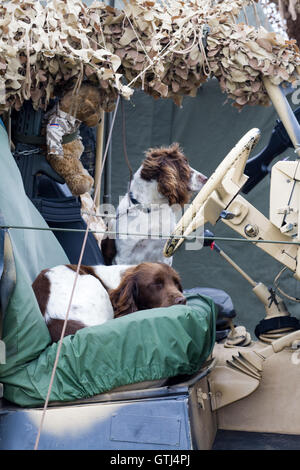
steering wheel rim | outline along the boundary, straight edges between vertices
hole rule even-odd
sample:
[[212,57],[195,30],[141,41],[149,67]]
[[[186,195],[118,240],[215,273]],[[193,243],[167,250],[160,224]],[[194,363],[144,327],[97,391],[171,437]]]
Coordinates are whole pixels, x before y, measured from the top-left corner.
[[254,127],[244,135],[222,161],[199,192],[176,226],[172,234],[166,243],[163,252],[165,257],[170,257],[179,247],[190,233],[198,228],[200,223],[204,224],[202,215],[205,204],[210,196],[215,191],[229,171],[234,167],[234,172],[233,179],[238,181],[242,175],[248,158],[251,151],[258,141],[260,137],[260,130]]

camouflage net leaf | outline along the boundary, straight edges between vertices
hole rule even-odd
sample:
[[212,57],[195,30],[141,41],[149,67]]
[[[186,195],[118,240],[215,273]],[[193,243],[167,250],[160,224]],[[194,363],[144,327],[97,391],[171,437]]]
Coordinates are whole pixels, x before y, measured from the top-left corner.
[[140,88],[155,98],[171,98],[178,106],[186,95],[195,96],[199,87],[210,77],[216,76],[223,90],[238,108],[251,104],[265,105],[270,102],[262,81],[262,75],[267,76],[275,84],[286,82],[292,83],[298,79],[300,70],[300,54],[295,41],[288,41],[277,33],[268,32],[262,26],[258,29],[236,21],[238,14],[249,3],[254,4],[249,0],[190,0],[186,1],[174,0],[155,1],[131,0],[126,2],[123,10],[112,8],[101,2],[94,2],[89,8],[79,0],[51,0],[44,9],[38,2],[27,0],[14,0],[0,6],[0,82],[7,92],[4,108],[11,106],[20,107],[24,99],[32,98],[36,107],[45,107],[57,88],[62,87],[71,78],[77,79],[78,85],[83,77],[99,85],[103,96],[103,109],[112,110],[118,92],[129,98],[134,88]]

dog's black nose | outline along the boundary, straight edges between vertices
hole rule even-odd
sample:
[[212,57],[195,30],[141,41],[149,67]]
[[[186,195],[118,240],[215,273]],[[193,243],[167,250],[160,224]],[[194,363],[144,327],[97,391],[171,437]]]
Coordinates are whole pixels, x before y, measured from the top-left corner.
[[176,305],[179,304],[185,305],[186,303],[186,298],[184,297],[178,297],[175,299],[175,303]]

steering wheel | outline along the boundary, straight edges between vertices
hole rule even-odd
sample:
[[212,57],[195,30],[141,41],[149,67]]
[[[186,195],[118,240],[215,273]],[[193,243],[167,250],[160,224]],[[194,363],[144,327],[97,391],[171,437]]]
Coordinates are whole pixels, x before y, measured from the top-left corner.
[[176,226],[171,236],[166,243],[163,252],[165,257],[170,257],[179,247],[184,241],[186,237],[200,226],[205,224],[204,211],[205,206],[213,192],[218,189],[229,172],[231,173],[231,181],[236,184],[237,188],[236,193],[233,197],[239,192],[241,185],[239,185],[248,158],[251,151],[258,141],[260,137],[260,129],[254,128],[246,133],[224,159],[207,181],[184,214]]

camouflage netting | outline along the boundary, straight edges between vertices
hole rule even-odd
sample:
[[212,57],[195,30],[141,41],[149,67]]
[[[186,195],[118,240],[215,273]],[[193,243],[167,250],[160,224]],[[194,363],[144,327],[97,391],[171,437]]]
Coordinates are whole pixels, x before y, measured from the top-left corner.
[[293,82],[297,75],[297,67],[299,71],[299,53],[294,41],[287,41],[281,36],[273,32],[268,32],[262,27],[257,30],[250,26],[243,24],[216,24],[208,38],[208,54],[211,71],[219,79],[221,88],[235,101],[234,105],[240,108],[246,104],[257,105],[268,105],[269,99],[262,82],[262,75],[269,78],[276,86],[284,82]]
[[297,79],[300,68],[299,50],[294,41],[287,41],[278,34],[268,32],[262,27],[257,29],[246,24],[236,24],[237,15],[251,0],[196,0],[184,1],[172,0],[161,2],[134,0],[126,3],[122,11],[110,7],[101,2],[95,2],[89,8],[79,0],[52,0],[44,7],[34,0],[13,0],[0,5],[0,90],[6,90],[5,104],[0,105],[0,112],[12,106],[19,109],[25,99],[32,98],[35,107],[45,107],[59,86],[61,90],[71,77],[78,86],[84,78],[99,84],[103,94],[103,110],[111,110],[119,92],[128,98],[136,86],[154,97],[172,98],[179,105],[184,95],[195,96],[198,89],[207,78],[214,75],[218,78],[221,87],[240,109],[247,104],[267,105],[269,101],[261,79],[263,73],[276,85],[284,81],[293,83]]
[[120,65],[120,59],[99,45],[91,46],[89,38],[92,29],[88,27],[89,21],[87,7],[80,1],[76,0],[68,1],[55,0],[44,7],[36,0],[11,0],[0,5],[0,112],[6,110],[11,106],[18,110],[22,105],[23,101],[31,98],[35,109],[46,107],[50,98],[55,95],[55,88],[63,87],[72,78],[76,79],[75,86],[85,77],[100,87],[103,97],[103,108],[109,112],[112,108],[119,92],[128,98],[132,91],[120,83],[121,74],[116,73]]
[[[213,2],[208,0],[184,2],[173,0],[162,5],[149,1],[135,0],[125,5],[123,12],[110,10],[104,13],[100,6],[90,8],[96,23],[104,25],[106,47],[121,58],[122,63],[121,70],[130,85],[141,88],[147,93],[155,97],[169,97],[179,105],[184,95],[195,96],[198,88],[210,76],[214,75],[219,79],[221,87],[235,102],[235,106],[242,107],[246,104],[268,104],[269,100],[261,80],[261,73],[269,77],[275,85],[285,81],[293,82],[297,78],[300,64],[299,50],[293,41],[287,41],[278,34],[268,32],[263,28],[256,29],[245,24],[236,25],[236,18],[242,8],[251,1],[231,1]],[[95,41],[102,41],[99,32]]]

